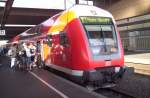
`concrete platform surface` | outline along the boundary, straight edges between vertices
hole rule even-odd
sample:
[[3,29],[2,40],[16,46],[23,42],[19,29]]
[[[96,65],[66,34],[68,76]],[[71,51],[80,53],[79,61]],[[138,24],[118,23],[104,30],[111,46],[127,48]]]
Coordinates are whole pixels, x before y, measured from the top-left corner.
[[137,63],[141,64],[150,65],[150,53],[142,53],[140,54],[133,54],[125,55],[125,62],[128,63]]
[[125,55],[125,65],[127,65],[129,67],[134,67],[135,71],[135,73],[143,74],[146,75],[150,75],[150,53],[136,53],[138,54],[133,54]]
[[0,56],[0,94],[0,98],[107,98],[103,96],[94,92],[92,92],[74,83],[70,82],[70,81],[56,75],[49,71],[42,69],[35,69],[32,71],[31,72],[27,71],[23,71],[12,69],[10,67],[10,60],[8,57],[4,56]]
[[8,68],[0,67],[0,98],[107,98],[99,94],[89,91],[86,89],[60,77],[46,70],[41,69],[37,69],[31,72],[27,72],[17,71],[13,69]]
[[135,71],[135,73],[137,73],[145,75],[149,75],[150,77],[150,66],[142,64],[132,63],[125,63],[126,66],[130,67],[134,67]]

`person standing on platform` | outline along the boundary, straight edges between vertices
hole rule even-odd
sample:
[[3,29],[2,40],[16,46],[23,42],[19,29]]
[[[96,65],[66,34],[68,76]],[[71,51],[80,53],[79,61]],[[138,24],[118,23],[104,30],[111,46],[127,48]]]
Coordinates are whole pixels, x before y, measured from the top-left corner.
[[40,62],[42,62],[41,57],[41,44],[39,40],[36,45],[36,64],[38,68],[42,68],[44,66],[41,64],[44,64]]
[[25,46],[24,44],[24,48],[26,52],[26,54],[27,58],[26,56],[27,64],[27,70],[31,70],[31,63],[32,65],[31,58],[32,55],[30,49],[30,44],[28,42]]
[[35,47],[34,43],[30,43],[30,50],[31,56],[31,60],[32,64],[31,62],[31,67],[36,67],[35,58],[36,51],[36,47]]
[[18,57],[17,60],[18,58],[20,65],[19,63],[19,67],[18,65],[19,69],[24,69],[22,70],[26,69],[26,53],[24,47],[24,42],[23,44],[22,42],[18,44],[18,50],[17,48],[18,52],[17,50],[18,56]]
[[17,52],[16,48],[16,44],[13,44],[9,51],[10,53],[9,52],[11,59],[11,68],[15,66],[16,56],[16,52]]

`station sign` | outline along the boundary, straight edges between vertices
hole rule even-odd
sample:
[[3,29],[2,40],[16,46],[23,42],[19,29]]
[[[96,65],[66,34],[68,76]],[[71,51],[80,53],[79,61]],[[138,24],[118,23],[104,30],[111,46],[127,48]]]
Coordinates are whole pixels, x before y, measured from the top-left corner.
[[6,34],[5,30],[0,30],[0,36],[2,36],[6,35]]

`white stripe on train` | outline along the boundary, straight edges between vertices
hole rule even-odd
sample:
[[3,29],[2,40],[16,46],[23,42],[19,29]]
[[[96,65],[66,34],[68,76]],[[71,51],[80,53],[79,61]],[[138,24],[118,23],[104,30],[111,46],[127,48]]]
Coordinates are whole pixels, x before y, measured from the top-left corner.
[[85,71],[81,70],[74,70],[63,67],[52,64],[51,65],[47,64],[45,65],[51,68],[61,71],[70,75],[77,76],[83,76],[83,72]]

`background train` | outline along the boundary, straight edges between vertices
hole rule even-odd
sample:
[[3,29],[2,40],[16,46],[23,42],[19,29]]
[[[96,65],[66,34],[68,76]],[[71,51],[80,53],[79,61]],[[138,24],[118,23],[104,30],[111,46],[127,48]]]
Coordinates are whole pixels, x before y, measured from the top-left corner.
[[76,80],[80,80],[80,82],[89,84],[95,84],[95,83],[100,85],[104,83],[113,83],[121,79],[125,71],[124,60],[124,55],[121,42],[119,33],[117,29],[115,21],[112,15],[108,12],[102,9],[98,8],[94,6],[84,5],[76,5],[52,17],[40,24],[26,31],[15,37],[12,41],[14,42],[21,41],[25,42],[32,41],[36,43],[40,51],[41,62],[44,62],[44,65],[67,74]]

